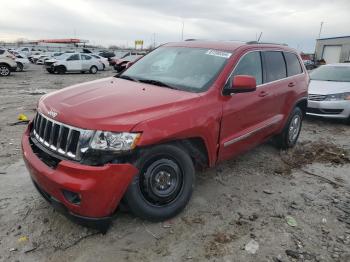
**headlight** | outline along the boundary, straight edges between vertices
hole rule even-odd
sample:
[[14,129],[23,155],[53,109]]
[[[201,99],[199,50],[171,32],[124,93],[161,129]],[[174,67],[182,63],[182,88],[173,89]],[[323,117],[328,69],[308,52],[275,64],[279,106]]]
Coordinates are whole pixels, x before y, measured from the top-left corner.
[[126,151],[134,149],[136,146],[136,144],[139,139],[141,134],[139,133],[117,133],[105,131],[96,131],[94,136],[90,144],[90,148],[98,150],[122,151]]
[[325,101],[333,101],[346,100],[350,100],[350,92],[345,92],[347,93],[340,93],[327,95],[327,98],[326,96]]

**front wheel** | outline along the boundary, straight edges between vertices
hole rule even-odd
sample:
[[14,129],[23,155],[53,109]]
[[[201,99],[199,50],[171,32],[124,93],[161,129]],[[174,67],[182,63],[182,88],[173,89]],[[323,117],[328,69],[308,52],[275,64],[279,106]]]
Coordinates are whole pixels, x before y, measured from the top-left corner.
[[54,72],[57,72],[59,74],[65,74],[67,70],[66,67],[61,65],[62,66],[59,66],[55,67]]
[[17,71],[22,72],[24,68],[23,64],[19,62],[17,62]]
[[195,177],[195,169],[191,158],[184,150],[174,145],[158,145],[144,150],[135,162],[135,166],[139,169],[139,173],[135,176],[124,197],[125,202],[131,211],[136,215],[142,218],[152,221],[163,221],[176,215],[183,210],[190,198],[193,190]]
[[0,76],[9,76],[11,71],[10,72],[10,67],[8,65],[4,64],[3,64],[1,65],[0,66]]
[[295,107],[290,116],[281,134],[277,135],[276,139],[277,145],[278,147],[282,149],[286,149],[294,147],[297,141],[300,134],[301,128],[302,126],[303,114],[302,110],[298,107]]
[[90,70],[89,70],[91,74],[96,74],[98,70],[99,69],[95,66],[91,66]]

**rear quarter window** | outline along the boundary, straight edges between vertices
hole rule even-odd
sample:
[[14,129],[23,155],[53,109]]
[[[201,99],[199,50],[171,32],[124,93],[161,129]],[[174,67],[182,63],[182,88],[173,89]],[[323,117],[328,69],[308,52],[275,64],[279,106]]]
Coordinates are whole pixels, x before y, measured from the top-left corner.
[[291,76],[299,74],[303,72],[303,71],[298,58],[296,54],[287,52],[284,52],[285,60],[286,60],[287,72],[288,76]]
[[262,53],[264,60],[265,80],[265,82],[270,82],[285,78],[286,78],[287,74],[287,72],[284,58],[282,52],[278,51],[264,51]]
[[0,50],[0,55],[4,54],[5,50]]

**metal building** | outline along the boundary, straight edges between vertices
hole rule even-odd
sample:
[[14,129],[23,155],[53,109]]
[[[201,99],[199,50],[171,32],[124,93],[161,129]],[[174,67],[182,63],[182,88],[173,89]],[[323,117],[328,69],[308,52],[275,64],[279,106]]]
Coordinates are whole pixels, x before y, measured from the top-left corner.
[[332,63],[337,63],[341,62],[350,61],[350,36],[342,36],[340,37],[321,38],[316,40],[316,47],[315,52],[316,56],[316,60],[324,59],[325,60],[327,64]]

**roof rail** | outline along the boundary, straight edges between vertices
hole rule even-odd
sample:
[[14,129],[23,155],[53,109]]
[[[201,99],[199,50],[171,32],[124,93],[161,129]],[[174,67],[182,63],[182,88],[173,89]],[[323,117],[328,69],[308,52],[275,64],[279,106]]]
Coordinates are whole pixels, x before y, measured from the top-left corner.
[[268,44],[279,45],[288,46],[288,44],[283,43],[279,43],[265,42],[252,41],[248,41],[248,42],[245,43],[248,44]]

